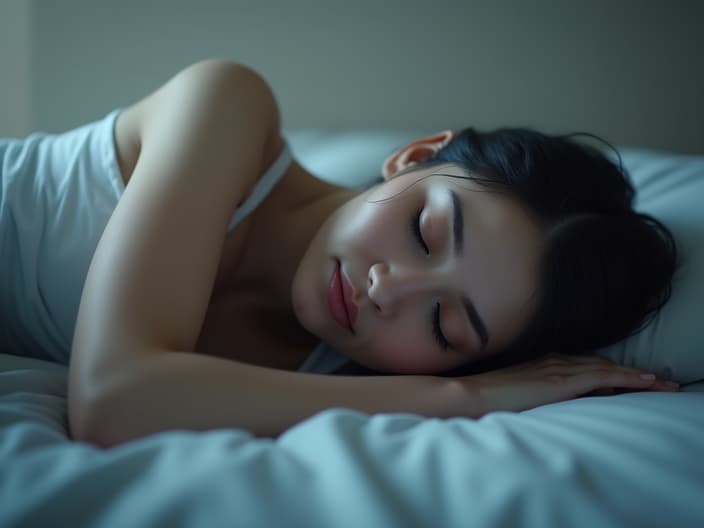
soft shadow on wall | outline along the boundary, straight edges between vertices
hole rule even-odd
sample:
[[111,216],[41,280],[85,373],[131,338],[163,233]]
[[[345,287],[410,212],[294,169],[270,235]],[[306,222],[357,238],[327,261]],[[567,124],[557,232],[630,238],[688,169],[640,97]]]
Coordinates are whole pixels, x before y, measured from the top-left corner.
[[200,58],[216,56],[242,61],[261,71],[270,82],[281,105],[285,128],[339,128],[430,129],[473,125],[485,128],[506,125],[533,126],[552,132],[583,130],[599,134],[616,143],[692,152],[704,152],[704,101],[704,74],[699,51],[704,49],[704,3],[696,0],[665,1],[597,0],[586,2],[556,0],[456,1],[389,0],[327,1],[189,1],[179,0],[94,2],[90,0],[35,1],[31,2],[31,125],[35,129],[60,130],[99,117],[115,107],[127,105],[152,90],[180,68]]

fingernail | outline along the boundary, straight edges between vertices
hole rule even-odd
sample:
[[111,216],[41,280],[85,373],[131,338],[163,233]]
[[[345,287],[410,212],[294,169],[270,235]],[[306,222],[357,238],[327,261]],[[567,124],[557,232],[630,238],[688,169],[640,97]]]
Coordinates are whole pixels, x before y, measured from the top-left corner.
[[650,373],[640,374],[640,378],[644,380],[654,380],[656,376],[653,374]]

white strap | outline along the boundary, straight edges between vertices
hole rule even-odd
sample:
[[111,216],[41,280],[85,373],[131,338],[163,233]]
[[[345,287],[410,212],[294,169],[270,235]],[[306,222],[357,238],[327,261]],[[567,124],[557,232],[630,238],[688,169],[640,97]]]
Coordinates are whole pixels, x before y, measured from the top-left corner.
[[290,164],[291,164],[292,158],[288,144],[284,142],[284,146],[278,157],[265,173],[258,180],[247,199],[237,207],[232,216],[228,226],[228,231],[232,231],[239,223],[243,219],[254,210],[269,193],[274,186],[281,178]]

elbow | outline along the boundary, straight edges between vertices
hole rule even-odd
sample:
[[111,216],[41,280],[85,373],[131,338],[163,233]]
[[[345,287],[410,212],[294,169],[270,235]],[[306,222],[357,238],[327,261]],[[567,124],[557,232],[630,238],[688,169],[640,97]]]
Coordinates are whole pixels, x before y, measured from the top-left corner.
[[113,447],[128,440],[117,426],[122,421],[118,418],[120,406],[120,397],[115,401],[115,395],[111,396],[109,391],[104,388],[96,387],[87,388],[86,386],[78,387],[69,381],[68,400],[68,424],[70,437],[73,441],[91,444],[97,447],[104,448]]
[[77,347],[74,342],[69,369],[67,397],[67,417],[69,436],[73,441],[91,444],[103,448],[112,447],[135,437],[134,421],[126,418],[139,413],[133,412],[142,405],[141,392],[135,389],[135,378],[141,369],[140,354],[124,354],[120,357],[108,351],[86,347]]
[[86,361],[81,361],[81,351],[74,348],[72,352],[72,358],[69,367],[69,375],[67,391],[67,419],[69,436],[74,441],[94,444],[102,447],[104,442],[100,433],[99,419],[101,412],[99,408],[106,392],[101,389],[102,385],[97,378],[95,368],[88,368]]
[[73,441],[92,444],[98,447],[104,448],[113,446],[115,444],[106,433],[103,422],[101,418],[104,414],[100,409],[101,406],[99,397],[90,397],[85,394],[85,391],[76,391],[69,383],[68,406],[68,419],[69,433],[70,437]]
[[107,447],[105,440],[100,433],[100,429],[96,425],[95,421],[92,417],[92,411],[84,402],[79,403],[73,402],[68,405],[68,415],[69,435],[72,440],[76,442],[93,444],[99,447]]

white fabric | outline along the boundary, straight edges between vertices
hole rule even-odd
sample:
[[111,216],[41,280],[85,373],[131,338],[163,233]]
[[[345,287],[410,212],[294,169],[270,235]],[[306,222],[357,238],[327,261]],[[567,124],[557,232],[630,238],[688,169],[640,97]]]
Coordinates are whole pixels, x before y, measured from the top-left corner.
[[675,275],[671,298],[650,325],[634,336],[603,349],[599,353],[617,362],[647,369],[664,378],[686,383],[704,379],[704,327],[701,323],[701,315],[704,310],[704,156],[680,155],[662,152],[624,148],[622,157],[637,190],[635,208],[641,211],[653,215],[670,228],[678,246],[680,265]]
[[[106,225],[124,190],[115,153],[113,131],[119,110],[115,110],[99,120],[60,134],[35,133],[23,139],[0,139],[0,254],[2,258],[0,275],[0,351],[48,359],[67,364],[81,294],[92,256]],[[262,175],[246,200],[234,211],[229,224],[230,231],[263,200],[285,172],[291,161],[290,148],[285,144],[277,159]]]
[[101,120],[62,134],[35,133],[24,139],[0,140],[0,249],[3,263],[0,274],[0,351],[39,357],[67,363],[81,293],[91,258],[109,217],[117,202],[122,186],[112,141],[112,128],[118,112],[114,111]]
[[291,163],[292,159],[288,144],[284,143],[283,149],[279,154],[277,158],[259,179],[245,201],[236,208],[232,216],[228,225],[228,231],[234,230],[239,223],[258,207],[261,202],[265,199],[284,174]]
[[704,480],[704,391],[669,394],[641,393],[586,398],[545,406],[521,414],[493,413],[478,421],[425,419],[411,414],[366,415],[346,409],[331,409],[304,421],[275,440],[257,439],[246,431],[234,429],[199,433],[176,431],[158,434],[105,451],[66,438],[65,366],[0,354],[0,526],[201,527],[302,527],[369,528],[482,527],[545,528],[704,527],[702,487]]
[[320,343],[302,364],[298,369],[299,372],[315,373],[320,374],[332,374],[350,360],[326,343]]

